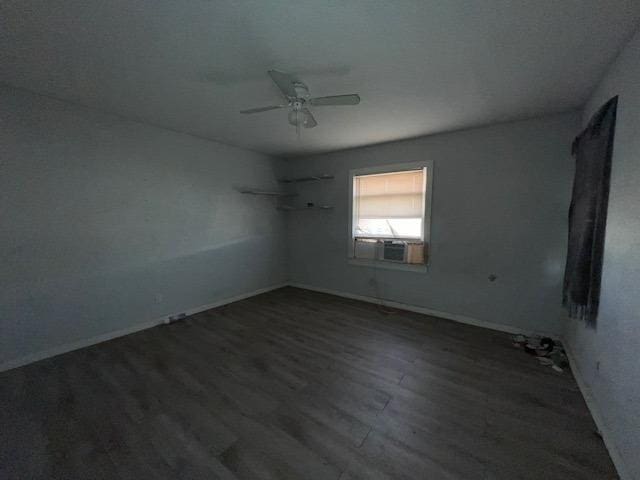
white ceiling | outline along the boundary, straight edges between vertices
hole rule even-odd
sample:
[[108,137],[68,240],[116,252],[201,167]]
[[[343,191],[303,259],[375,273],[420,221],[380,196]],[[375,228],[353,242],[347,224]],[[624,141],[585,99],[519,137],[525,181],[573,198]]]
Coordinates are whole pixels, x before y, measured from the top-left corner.
[[[436,0],[361,0],[218,0],[214,1],[136,0],[2,0],[0,7],[0,81],[155,124],[263,152],[288,156],[328,151],[570,109],[581,105],[640,20],[639,0]],[[316,96],[359,92],[363,103],[354,107],[318,107],[313,110],[319,126],[302,132],[300,140],[286,120],[286,110],[277,110],[251,116],[239,115],[238,110],[277,103],[280,95],[265,72],[274,68],[299,75]]]

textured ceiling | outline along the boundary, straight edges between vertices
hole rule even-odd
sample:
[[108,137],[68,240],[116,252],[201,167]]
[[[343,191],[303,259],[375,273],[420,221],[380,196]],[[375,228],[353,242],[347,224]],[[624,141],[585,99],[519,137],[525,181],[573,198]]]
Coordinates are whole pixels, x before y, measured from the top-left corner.
[[[0,78],[2,82],[162,126],[262,152],[287,156],[328,151],[571,109],[582,104],[609,63],[640,21],[640,3],[636,0],[504,0],[390,1],[250,0],[218,1],[118,0],[3,0],[0,6]],[[359,92],[363,103],[354,107],[320,107],[313,109],[319,127],[303,131],[300,140],[286,119],[286,110],[277,110],[251,116],[239,115],[238,110],[279,102],[279,94],[266,73],[271,68],[295,73],[306,82],[314,96]]]

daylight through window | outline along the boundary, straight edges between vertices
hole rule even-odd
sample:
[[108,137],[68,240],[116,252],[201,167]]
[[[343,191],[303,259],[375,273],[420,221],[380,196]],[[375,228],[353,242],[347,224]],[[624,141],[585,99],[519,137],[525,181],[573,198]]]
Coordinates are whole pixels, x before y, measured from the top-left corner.
[[354,238],[422,239],[423,239],[426,177],[426,169],[422,169],[378,174],[354,176],[353,234]]

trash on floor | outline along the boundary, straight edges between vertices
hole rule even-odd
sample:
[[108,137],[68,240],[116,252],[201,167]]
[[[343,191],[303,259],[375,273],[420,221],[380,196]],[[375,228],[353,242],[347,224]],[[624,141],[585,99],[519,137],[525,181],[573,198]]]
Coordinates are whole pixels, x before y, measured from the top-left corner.
[[541,365],[549,366],[555,371],[561,373],[568,367],[569,363],[564,349],[560,343],[548,337],[527,337],[524,335],[514,335],[512,339],[514,346],[523,350],[528,354],[536,357]]

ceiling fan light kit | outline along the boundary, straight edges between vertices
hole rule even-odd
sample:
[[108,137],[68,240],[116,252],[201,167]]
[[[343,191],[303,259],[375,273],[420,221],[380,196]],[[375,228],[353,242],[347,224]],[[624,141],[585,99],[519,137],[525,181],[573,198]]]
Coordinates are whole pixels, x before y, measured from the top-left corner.
[[281,92],[287,104],[274,105],[243,110],[239,113],[246,114],[259,113],[272,110],[284,108],[290,108],[288,116],[288,122],[295,127],[299,131],[299,127],[310,128],[317,126],[317,122],[307,106],[333,106],[356,105],[360,103],[360,98],[358,94],[353,94],[319,97],[314,98],[310,96],[308,88],[305,84],[291,75],[275,70],[271,70],[267,72]]

